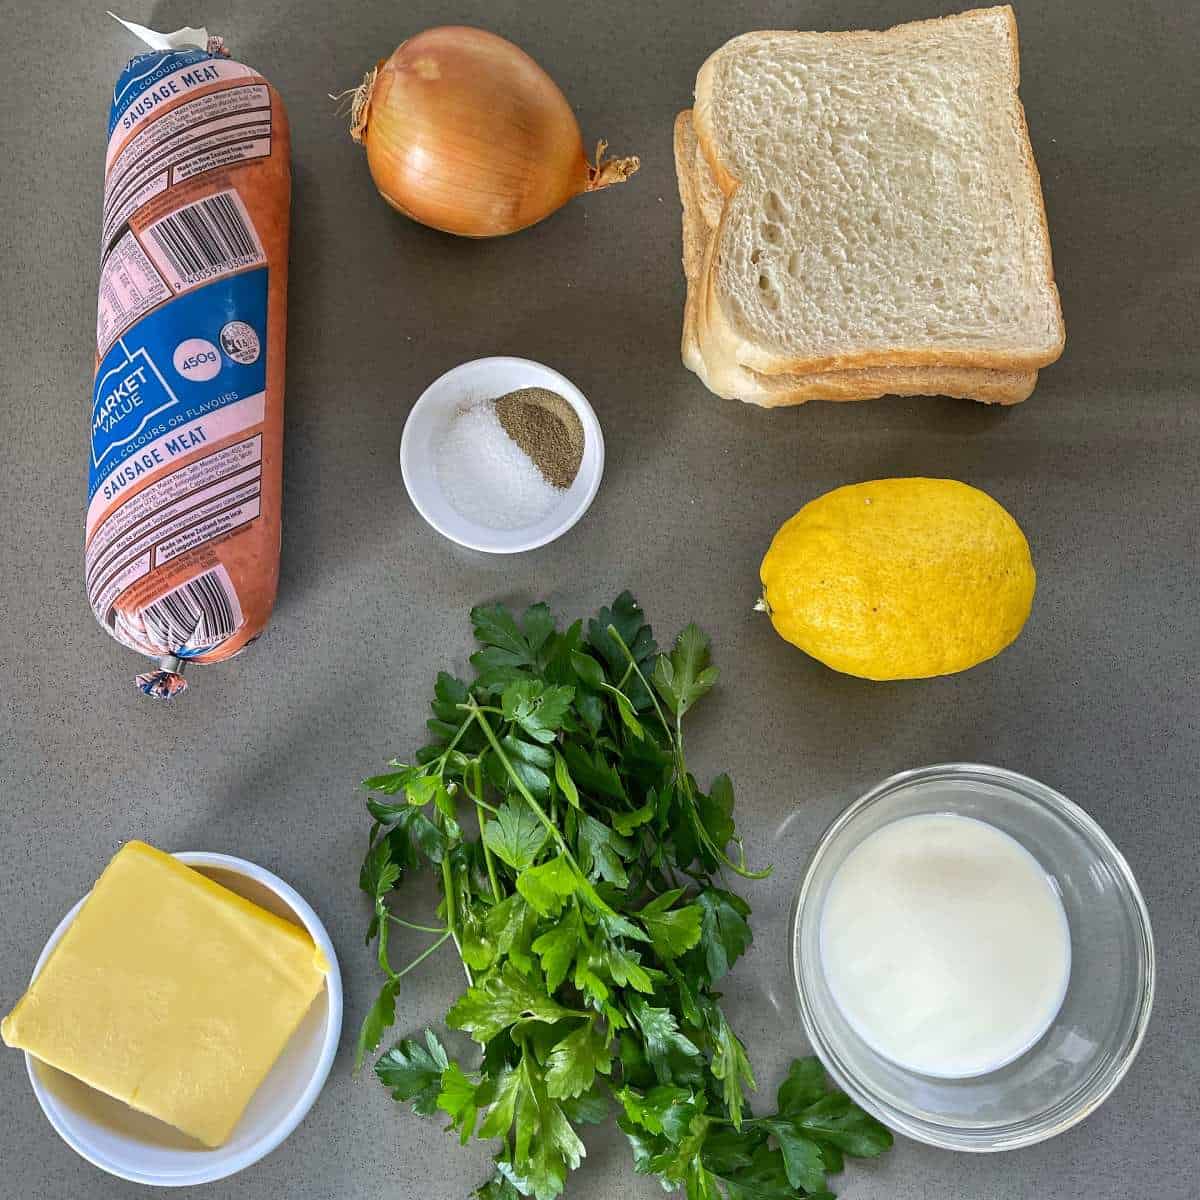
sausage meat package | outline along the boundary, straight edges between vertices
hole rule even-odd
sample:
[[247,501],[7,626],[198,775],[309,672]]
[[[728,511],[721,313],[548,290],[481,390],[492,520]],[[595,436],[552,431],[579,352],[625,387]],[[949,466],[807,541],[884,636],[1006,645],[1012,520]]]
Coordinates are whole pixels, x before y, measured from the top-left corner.
[[99,621],[118,641],[159,661],[158,669],[137,678],[146,693],[166,697],[183,690],[182,666],[227,660],[263,633],[271,612],[278,582],[290,185],[290,141],[286,114],[277,91],[254,69],[224,57],[219,41],[196,29],[163,36],[135,28],[161,48],[133,57],[114,87],[106,161],[85,549],[86,594]]

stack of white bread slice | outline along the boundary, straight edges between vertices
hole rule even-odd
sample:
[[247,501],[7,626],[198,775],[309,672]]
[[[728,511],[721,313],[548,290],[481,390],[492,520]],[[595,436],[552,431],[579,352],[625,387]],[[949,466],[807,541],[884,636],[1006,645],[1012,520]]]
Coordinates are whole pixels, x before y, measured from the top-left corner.
[[683,259],[687,288],[682,350],[684,362],[716,394],[766,406],[896,395],[949,395],[1008,405],[1029,397],[1041,368],[1060,357],[1065,338],[1040,185],[1018,94],[1017,32],[1012,10],[1007,5],[903,25],[878,33],[759,32],[736,37],[710,57],[697,75],[695,108],[678,114],[675,129],[675,159],[683,211]]

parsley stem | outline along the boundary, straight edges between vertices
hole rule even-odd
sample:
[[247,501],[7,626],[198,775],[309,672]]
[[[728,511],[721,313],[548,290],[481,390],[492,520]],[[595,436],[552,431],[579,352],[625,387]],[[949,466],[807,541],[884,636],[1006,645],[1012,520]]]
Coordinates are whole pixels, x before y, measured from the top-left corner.
[[484,713],[485,709],[475,703],[473,699],[466,707],[479,725],[515,787],[542,824],[547,828],[560,850],[582,879],[583,874],[557,825],[550,819],[511,765]]
[[446,761],[464,735],[469,723],[465,720],[460,726],[442,753],[435,761],[437,765],[439,777],[444,770]]
[[447,929],[439,938],[402,969],[392,975],[392,980],[397,980],[412,970],[437,950],[452,936],[451,931]]
[[378,926],[378,937],[377,958],[379,966],[389,978],[395,978],[388,956],[388,923],[386,918],[390,915],[381,896],[376,898],[376,911]]
[[[480,831],[480,839],[483,849],[487,872],[494,897],[498,904],[503,898],[498,884],[493,856],[486,839],[482,837],[485,821],[483,814],[484,803],[482,799],[483,787],[481,760],[476,758],[473,764],[474,790],[467,786],[468,792],[475,804]],[[464,773],[464,787],[467,781]],[[492,812],[497,812],[493,807]]]
[[448,856],[443,855],[442,861],[440,865],[446,908],[446,921],[448,930],[453,933],[456,925],[456,904],[449,865]]
[[682,707],[675,712],[675,724],[673,730],[660,705],[654,689],[638,665],[631,651],[624,641],[614,625],[609,624],[607,632],[617,643],[628,659],[630,667],[635,673],[650,697],[656,713],[671,743],[675,759],[677,775],[686,787],[687,781],[686,764],[683,751],[682,730]]
[[614,639],[628,659],[631,667],[649,694],[656,713],[670,741],[675,762],[675,771],[678,784],[688,801],[688,808],[694,830],[699,840],[708,847],[719,861],[744,878],[758,879],[767,877],[771,872],[771,867],[758,871],[752,871],[743,864],[735,863],[722,848],[716,845],[696,813],[696,802],[683,751],[682,732],[682,711],[677,712],[674,729],[668,722],[652,687],[639,667],[632,653],[615,627],[609,624],[607,632]]
[[414,931],[438,934],[448,932],[446,927],[436,927],[410,922],[393,914],[389,911],[384,910],[381,915],[393,923]]
[[[442,888],[445,899],[447,928],[446,937],[452,936],[462,960],[461,942],[457,932],[456,905],[453,881],[450,870],[449,856],[444,854],[441,864]],[[470,969],[463,959],[463,966],[467,976],[469,986],[473,986],[473,977]]]
[[639,667],[633,655],[614,625],[610,624],[607,631],[610,636],[615,640],[628,659],[630,667],[641,682],[651,700],[656,713],[668,737],[675,748],[675,735],[663,712],[653,688]]

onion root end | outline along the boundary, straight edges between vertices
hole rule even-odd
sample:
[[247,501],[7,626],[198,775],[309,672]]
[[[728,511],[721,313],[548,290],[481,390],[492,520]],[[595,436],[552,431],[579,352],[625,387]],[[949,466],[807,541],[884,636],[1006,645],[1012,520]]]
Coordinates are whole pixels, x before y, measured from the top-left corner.
[[330,99],[346,103],[338,110],[343,113],[348,111],[350,118],[350,136],[357,145],[364,141],[369,120],[371,98],[381,64],[380,62],[365,74],[360,84],[335,95],[330,94]]

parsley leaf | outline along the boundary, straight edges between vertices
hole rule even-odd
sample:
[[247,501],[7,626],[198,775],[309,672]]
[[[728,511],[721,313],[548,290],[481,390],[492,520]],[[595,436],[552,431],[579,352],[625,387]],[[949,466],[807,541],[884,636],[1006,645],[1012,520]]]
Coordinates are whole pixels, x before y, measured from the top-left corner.
[[674,959],[693,947],[700,940],[703,914],[703,908],[693,904],[668,911],[681,894],[680,889],[661,895],[641,909],[639,917],[659,955],[665,959]]
[[505,965],[499,974],[491,974],[481,983],[470,988],[456,1001],[447,1014],[447,1023],[450,1027],[464,1031],[481,1044],[485,1044],[507,1027],[523,1020],[551,1022],[577,1013],[555,1001],[511,966]]
[[393,887],[400,877],[400,867],[391,860],[390,844],[387,838],[380,838],[370,848],[360,870],[360,889],[372,897],[378,899],[383,897]]
[[680,1032],[676,1019],[669,1009],[653,1007],[639,996],[631,996],[629,1003],[630,1011],[641,1030],[645,1043],[646,1055],[660,1082],[666,1083],[673,1077],[674,1056],[698,1057],[701,1053],[694,1043]]
[[615,983],[621,987],[631,987],[640,992],[650,994],[655,988],[649,972],[641,965],[640,956],[634,952],[624,950],[616,946],[611,946],[607,955],[609,971]]
[[362,786],[365,790],[391,795],[401,791],[419,768],[407,766],[401,766],[399,770],[370,777],[362,781]]
[[443,723],[457,727],[463,724],[466,717],[459,707],[465,704],[469,698],[469,690],[466,684],[449,673],[443,671],[438,673],[435,684],[435,697],[430,706],[437,719]]
[[682,631],[669,655],[660,655],[656,661],[652,679],[656,690],[674,714],[681,717],[717,683],[718,670],[710,665],[710,641],[695,624],[691,624]]
[[590,752],[585,746],[575,742],[566,742],[560,747],[561,753],[576,784],[585,792],[606,796],[619,800],[626,800],[626,792],[619,773],[601,751]]
[[[627,590],[619,595],[610,608],[602,608],[597,615],[588,625],[588,643],[608,665],[615,679],[620,679],[626,672],[628,665],[624,650],[608,630],[613,627],[645,675],[649,675],[649,665],[657,649],[651,630],[640,607]],[[635,708],[640,711],[651,707],[651,698],[636,674],[628,687],[628,693]]]
[[532,967],[531,946],[537,922],[537,914],[520,894],[512,894],[488,910],[484,923],[488,935],[495,944],[498,956],[507,956],[520,971],[527,974]]
[[513,1159],[523,1173],[519,1179],[538,1200],[551,1200],[561,1192],[568,1170],[577,1168],[586,1151],[560,1105],[550,1097],[541,1074],[531,1067],[528,1054],[522,1056],[518,1076],[519,1091],[516,1107]]
[[702,911],[701,930],[708,981],[715,983],[726,974],[734,962],[751,944],[752,936],[747,919],[751,909],[741,898],[723,889],[707,888],[698,895],[696,902]]
[[442,1074],[439,1093],[436,1098],[437,1107],[451,1117],[451,1127],[459,1130],[461,1144],[465,1145],[473,1135],[478,1110],[476,1102],[476,1086],[462,1071],[457,1063],[450,1063]]
[[576,650],[570,657],[571,666],[576,676],[584,686],[594,691],[598,691],[605,686],[606,680],[603,667],[591,656]]
[[651,1162],[663,1148],[662,1140],[654,1137],[640,1129],[625,1116],[620,1116],[617,1121],[618,1127],[625,1135],[632,1151],[634,1169],[637,1174],[648,1174],[651,1170]]
[[600,922],[610,938],[624,938],[645,943],[649,941],[648,936],[636,925],[630,920],[617,913],[609,913],[601,915]]
[[839,1093],[831,1093],[801,1112],[794,1122],[801,1130],[834,1146],[845,1153],[857,1157],[874,1157],[891,1147],[893,1140],[891,1133],[879,1122],[854,1104],[849,1097]]
[[561,910],[564,899],[579,890],[581,882],[564,855],[560,855],[538,866],[528,868],[521,872],[516,881],[517,890],[541,916],[554,916]]
[[424,1046],[413,1040],[401,1040],[377,1061],[374,1068],[376,1076],[391,1091],[393,1099],[402,1102],[411,1102],[413,1111],[420,1115],[430,1115],[437,1110],[437,1097],[441,1087],[442,1074],[449,1064],[445,1051],[432,1031],[426,1031],[426,1042]]
[[792,1062],[787,1076],[777,1091],[777,1107],[781,1115],[795,1115],[821,1099],[827,1093],[824,1071],[818,1059],[813,1055]]
[[688,1122],[687,1126],[669,1148],[654,1156],[648,1164],[650,1170],[660,1175],[664,1188],[679,1186],[683,1183],[699,1158],[701,1149],[707,1137],[711,1123],[710,1118],[700,1113],[695,1113]]
[[376,999],[363,1021],[356,1046],[354,1069],[356,1073],[361,1067],[366,1054],[377,1049],[385,1029],[395,1022],[395,1001],[398,988],[398,981],[390,978],[382,987]]
[[797,1127],[785,1121],[768,1121],[767,1126],[777,1139],[784,1162],[787,1178],[793,1187],[809,1193],[819,1192],[825,1190],[826,1163],[820,1146],[801,1132]]
[[472,971],[482,971],[488,968],[496,957],[497,947],[487,927],[486,916],[472,907],[466,907],[462,913],[459,930],[459,947],[464,962]]
[[576,958],[575,969],[572,980],[576,989],[582,992],[592,1001],[593,1005],[603,1008],[610,997],[610,989],[602,974],[603,963],[599,955],[593,951]]
[[477,686],[485,692],[500,690],[507,684],[524,676],[526,671],[537,668],[536,650],[518,626],[512,614],[501,605],[475,607],[470,614],[477,639],[485,646],[469,659],[478,673]]
[[518,782],[540,799],[548,798],[550,792],[550,778],[547,771],[553,764],[553,755],[545,747],[524,741],[508,734],[499,743],[506,762],[496,754],[486,754],[483,759],[487,775],[500,792],[510,795],[520,790],[514,785]]
[[713,780],[708,794],[697,797],[697,811],[701,822],[713,845],[723,850],[735,837],[735,827],[733,818],[734,798],[732,783],[727,775],[721,774]]
[[633,834],[635,830],[651,821],[654,817],[656,812],[656,804],[653,796],[644,805],[630,812],[613,811],[611,815],[613,826],[619,834],[627,837]]
[[628,840],[620,836],[614,829],[583,813],[579,818],[578,835],[580,853],[579,858],[581,868],[589,878],[601,878],[619,888],[625,888],[629,881],[622,860],[631,857],[633,849]]
[[596,1031],[593,1023],[589,1019],[555,1046],[548,1059],[546,1075],[547,1092],[550,1097],[560,1099],[579,1096],[591,1088],[597,1072],[607,1075],[611,1069],[611,1054],[601,1036]]
[[504,718],[517,724],[535,741],[545,744],[552,743],[570,708],[575,688],[564,686],[545,686],[537,679],[522,679],[508,685],[502,693],[501,704]]
[[[762,1145],[754,1154],[749,1165],[727,1175],[721,1176],[729,1200],[793,1200],[795,1193],[788,1177],[785,1163],[780,1152]],[[811,1194],[811,1200],[817,1200],[828,1195],[823,1191]]]
[[693,1095],[689,1089],[668,1085],[658,1085],[643,1094],[627,1086],[618,1090],[616,1095],[624,1110],[626,1117],[636,1125],[654,1134],[663,1134],[666,1115],[677,1107],[690,1103]]
[[709,1010],[714,1014],[716,1028],[712,1032],[714,1046],[711,1067],[712,1075],[723,1084],[723,1098],[734,1127],[740,1129],[744,1099],[743,1088],[756,1089],[756,1081],[743,1044],[733,1031],[720,1008],[712,1003]]
[[539,652],[548,642],[554,633],[556,624],[553,614],[545,602],[539,602],[528,607],[522,617],[522,626],[526,641],[532,651]]
[[521,1200],[521,1194],[510,1179],[498,1173],[473,1193],[476,1200]]
[[642,742],[647,736],[643,726],[636,715],[633,703],[627,695],[618,689],[605,684],[604,689],[607,694],[611,695],[617,706],[619,715],[622,722],[635,738]]
[[508,865],[519,871],[523,871],[534,863],[549,835],[532,811],[524,804],[508,802],[500,808],[494,819],[485,823],[482,833],[485,844]]
[[[450,840],[448,832],[434,823],[421,809],[406,804],[392,808],[388,822],[389,828],[386,836],[389,856],[401,871],[419,866],[423,859],[433,863],[440,863],[448,848]],[[377,805],[374,810],[378,820],[379,810]]]
[[556,750],[553,755],[555,772],[554,778],[558,788],[570,805],[577,809],[581,806],[578,790],[570,774],[566,763],[561,754]]
[[554,993],[566,977],[579,948],[583,933],[583,925],[578,910],[572,907],[566,913],[561,920],[541,934],[533,943],[533,950],[539,956],[549,992]]
[[763,1124],[738,1129],[728,1126],[712,1133],[706,1142],[703,1151],[703,1159],[707,1168],[718,1177],[736,1173],[751,1165],[754,1153],[767,1139],[768,1135]]
[[564,1112],[573,1125],[584,1124],[601,1124],[609,1117],[610,1107],[604,1095],[594,1088],[577,1097],[564,1099],[561,1105]]

